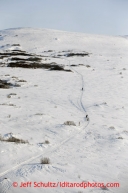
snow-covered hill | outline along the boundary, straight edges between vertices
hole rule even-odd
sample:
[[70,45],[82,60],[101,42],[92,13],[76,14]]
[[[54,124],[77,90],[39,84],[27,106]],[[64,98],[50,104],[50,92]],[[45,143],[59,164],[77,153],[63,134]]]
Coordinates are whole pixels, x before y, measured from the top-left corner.
[[[128,41],[126,37],[101,36],[97,35],[89,35],[78,33],[72,33],[53,30],[43,29],[19,28],[0,31],[0,129],[1,139],[0,144],[1,148],[0,155],[0,193],[21,193],[25,192],[32,193],[48,192],[52,193],[78,193],[82,192],[93,193],[102,193],[106,192],[117,193],[128,193],[128,187],[127,183],[128,179],[128,106],[128,55]],[[92,183],[120,183],[120,188],[111,188],[89,187],[85,188],[79,187],[59,187],[53,188],[33,187],[34,182],[73,182],[80,183],[84,181]],[[40,159],[46,157],[50,159],[50,164],[41,164]],[[27,187],[19,187],[21,182],[33,182]],[[73,121],[75,125],[66,125],[66,121]],[[18,182],[18,187],[13,187],[13,182]],[[16,141],[11,143],[10,139]],[[19,144],[18,139],[22,139]],[[87,120],[86,115],[90,118]]]

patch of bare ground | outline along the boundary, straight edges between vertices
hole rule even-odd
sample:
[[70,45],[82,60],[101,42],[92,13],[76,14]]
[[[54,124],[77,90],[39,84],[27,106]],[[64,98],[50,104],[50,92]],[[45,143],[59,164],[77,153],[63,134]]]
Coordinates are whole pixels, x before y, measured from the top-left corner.
[[0,89],[8,89],[14,87],[19,87],[21,85],[9,83],[7,80],[1,80],[0,78]]

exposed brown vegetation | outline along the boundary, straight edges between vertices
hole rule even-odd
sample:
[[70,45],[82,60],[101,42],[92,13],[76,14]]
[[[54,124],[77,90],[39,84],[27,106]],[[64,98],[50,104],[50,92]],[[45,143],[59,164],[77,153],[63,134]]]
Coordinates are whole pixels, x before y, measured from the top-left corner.
[[8,84],[7,80],[1,80],[0,78],[0,88],[4,89],[8,89],[12,87],[19,87],[21,85],[9,83]]
[[41,164],[50,164],[50,159],[46,157],[45,157],[41,159]]
[[90,54],[88,53],[70,53],[66,54],[67,57],[78,56],[83,56],[81,57],[87,56]]
[[29,142],[26,140],[20,139],[13,137],[11,137],[7,139],[5,139],[0,136],[0,141],[9,142],[22,143],[24,144]]
[[20,44],[12,44],[12,46],[20,46]]
[[67,125],[72,126],[70,125],[75,126],[77,125],[72,121],[68,121],[64,122],[64,125]]
[[46,144],[48,144],[51,143],[47,140],[46,139],[44,143]]

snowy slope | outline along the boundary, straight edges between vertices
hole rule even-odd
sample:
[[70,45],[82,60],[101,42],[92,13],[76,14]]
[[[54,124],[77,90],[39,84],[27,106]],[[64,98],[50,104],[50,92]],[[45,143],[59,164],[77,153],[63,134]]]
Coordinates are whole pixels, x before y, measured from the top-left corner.
[[[127,37],[119,37],[92,35],[73,33],[44,29],[19,28],[0,31],[0,54],[9,53],[15,50],[19,50],[42,57],[42,62],[49,63],[55,62],[72,72],[63,71],[59,71],[40,68],[36,69],[20,68],[15,68],[7,67],[13,56],[5,57],[0,57],[0,80],[6,80],[11,83],[18,83],[21,87],[12,87],[9,89],[0,89],[0,133],[3,139],[7,139],[11,136],[25,140],[30,143],[18,144],[4,141],[0,141],[0,159],[0,193],[7,193],[25,192],[37,193],[41,192],[66,193],[66,192],[73,193],[83,192],[92,193],[102,193],[106,192],[117,193],[128,193],[128,127],[127,129],[128,121],[128,59],[127,55],[128,51],[128,41]],[[104,189],[98,188],[55,188],[13,187],[11,183],[16,182],[20,185],[21,182],[65,182],[95,182],[100,183],[116,182],[120,183],[120,187]],[[40,164],[41,157],[48,157],[51,163],[47,165]],[[73,121],[77,126],[68,126],[63,124],[67,121]],[[80,53],[81,55],[66,57],[71,53],[75,54]],[[88,56],[82,56],[82,53],[88,53]],[[49,140],[49,144],[44,144],[45,140]],[[88,113],[90,121],[85,118]],[[21,56],[22,59],[29,57]],[[18,80],[24,80],[25,82]]]

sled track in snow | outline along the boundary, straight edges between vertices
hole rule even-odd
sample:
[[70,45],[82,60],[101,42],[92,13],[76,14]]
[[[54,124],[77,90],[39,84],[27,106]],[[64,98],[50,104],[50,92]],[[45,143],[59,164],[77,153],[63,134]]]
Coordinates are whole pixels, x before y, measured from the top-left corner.
[[[53,148],[51,148],[48,152],[46,149],[47,152],[42,153],[27,160],[13,167],[12,168],[5,171],[0,174],[0,184],[3,186],[2,191],[1,193],[6,193],[12,186],[13,181],[12,183],[10,180],[6,179],[6,182],[4,178],[8,175],[10,174],[15,175],[15,170],[23,170],[19,167],[24,167],[23,169],[26,170],[24,169],[26,168],[27,173],[32,173],[29,171],[31,171],[29,167],[28,169],[27,164],[31,164],[30,163],[38,158],[38,159],[42,157],[43,156],[50,155],[48,154],[52,153],[57,150],[63,145],[69,141],[73,138],[78,134],[82,133],[89,124],[89,120],[86,125],[81,127],[80,126],[81,130],[78,132],[76,132],[68,138],[64,140],[59,144],[57,145]],[[78,106],[74,104],[80,111],[80,108],[82,109],[85,114],[87,113],[82,101],[83,95],[83,90],[81,91],[80,100],[80,105],[81,107],[77,107]],[[84,88],[84,83],[83,76],[78,72],[71,67],[70,62],[70,61],[64,58],[66,60],[69,62],[69,67],[76,73],[81,77],[82,85],[81,89],[82,88]]]
[[[84,89],[85,85],[84,84],[84,80],[82,74],[81,74],[77,71],[73,69],[73,68],[70,64],[70,60],[63,58],[61,59],[63,59],[67,61],[68,61],[70,69],[76,73],[81,77],[81,80],[82,84],[81,89],[83,88]],[[88,113],[87,112],[84,106],[82,101],[83,95],[84,90],[82,90],[81,91],[80,102],[79,100],[80,104],[80,105],[84,113]],[[77,105],[75,104],[71,101],[70,101],[75,107],[76,105],[76,108],[78,108],[80,111],[80,107],[77,107]]]

